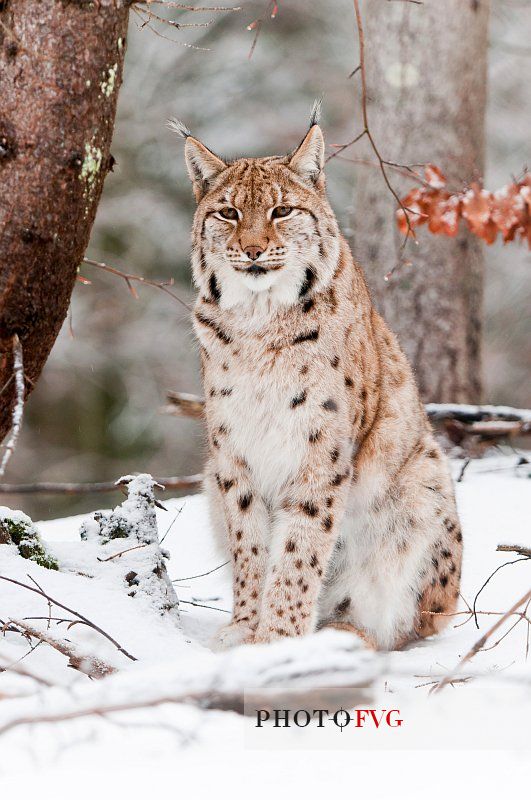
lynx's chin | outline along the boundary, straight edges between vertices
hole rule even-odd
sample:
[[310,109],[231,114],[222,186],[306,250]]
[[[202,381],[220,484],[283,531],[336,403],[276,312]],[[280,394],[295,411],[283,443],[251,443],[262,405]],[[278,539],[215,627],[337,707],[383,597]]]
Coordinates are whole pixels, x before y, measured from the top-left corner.
[[235,268],[238,274],[246,288],[254,292],[261,292],[266,291],[272,287],[276,282],[278,275],[278,270],[269,270],[262,266],[255,264],[248,268],[244,269]]

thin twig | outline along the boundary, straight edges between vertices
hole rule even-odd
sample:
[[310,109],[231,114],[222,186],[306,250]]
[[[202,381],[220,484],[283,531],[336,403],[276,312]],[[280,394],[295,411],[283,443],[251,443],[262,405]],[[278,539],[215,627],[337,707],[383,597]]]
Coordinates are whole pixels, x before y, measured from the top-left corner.
[[174,285],[173,278],[166,282],[152,280],[145,277],[127,273],[117,268],[103,262],[99,262],[92,259],[84,258],[82,262],[122,278],[131,289],[130,283],[134,281],[149,286],[159,289],[167,294],[191,312],[192,308],[176,294],[167,287]]
[[[139,17],[142,22],[140,29],[147,27],[150,30],[157,36],[180,46],[190,49],[202,51],[209,51],[211,48],[200,47],[187,42],[176,40],[164,35],[150,24],[150,20],[147,15],[149,12],[144,9],[141,10],[137,8],[133,7],[134,13]],[[146,14],[145,18],[143,14]]]
[[149,543],[143,543],[145,544],[140,544],[126,549],[116,553],[106,558],[97,557],[98,562],[107,562],[119,557],[120,557],[126,553],[149,546]]
[[168,527],[166,531],[162,537],[159,541],[159,546],[162,545],[162,544],[170,532],[173,526],[177,519],[180,515],[183,509],[185,504],[183,503],[181,507],[177,512],[172,521]]
[[525,556],[514,560],[506,562],[500,565],[491,573],[487,579],[480,588],[477,593],[474,599],[472,607],[476,628],[479,629],[479,626],[477,618],[476,609],[477,600],[482,592],[494,576],[496,573],[505,567],[525,560],[529,560],[529,556]]
[[[48,607],[47,629],[49,629],[51,625],[52,605],[51,601],[49,600],[47,601]],[[40,591],[44,593],[44,591],[37,581],[30,575],[28,577],[32,582]]]
[[10,385],[15,375],[11,374],[0,391],[0,395],[1,397]]
[[267,0],[267,1],[264,13],[264,17],[261,17],[254,20],[247,26],[247,30],[252,31],[254,29],[255,33],[248,55],[249,61],[253,55],[265,20],[265,16],[269,16],[273,19],[275,18],[278,12],[278,3],[273,0]]
[[227,561],[208,571],[200,574],[186,577],[177,578],[172,580],[173,583],[183,581],[194,579],[202,577],[209,575],[227,565],[231,562],[228,559]]
[[531,588],[525,595],[515,602],[513,606],[501,617],[493,625],[473,646],[448,675],[431,690],[437,692],[441,691],[444,687],[454,681],[456,673],[482,649],[490,637],[499,629],[501,625],[523,605],[531,599]]
[[[430,184],[419,174],[415,171],[411,165],[402,165],[394,162],[384,161],[385,165],[390,169],[403,177],[412,180],[426,188],[430,188]],[[338,157],[340,160],[355,164],[372,167],[378,169],[380,168],[379,163],[370,160],[361,158],[352,158],[341,155],[342,151],[353,143],[348,143],[345,145],[339,145],[331,144],[332,147],[337,148],[337,152],[330,155],[327,161],[334,157]],[[418,211],[416,213],[420,215]]]
[[150,18],[165,24],[173,28],[177,29],[200,28],[208,27],[213,24],[213,19],[203,23],[182,23],[162,17],[153,12],[148,9],[142,9],[143,13],[147,14]]
[[[344,145],[339,146],[335,152],[328,156],[327,162],[341,154],[344,150],[353,145],[366,136],[378,162],[378,166],[381,172],[384,182],[404,214],[407,225],[406,234],[401,247],[403,251],[409,236],[414,236],[409,214],[414,212],[406,207],[390,182],[386,170],[386,166],[395,168],[402,166],[407,170],[407,165],[400,165],[394,162],[388,162],[382,158],[374,139],[369,124],[367,102],[368,97],[367,90],[365,55],[365,40],[362,19],[358,0],[353,0],[357,26],[360,56],[359,68],[361,80],[361,105],[363,125],[363,129],[360,134]],[[385,277],[389,279],[394,270],[391,270]],[[356,68],[352,75],[359,69]]]
[[139,660],[132,655],[124,648],[109,634],[82,614],[54,599],[41,589],[36,588],[17,580],[6,576],[0,575],[0,579],[26,589],[40,595],[58,607],[72,614],[93,629],[105,637],[109,641],[122,653],[128,658],[133,661]]
[[15,380],[15,400],[12,411],[12,423],[10,436],[5,446],[5,450],[0,465],[0,477],[3,476],[8,463],[16,447],[22,424],[24,407],[25,390],[23,354],[23,349],[18,335],[14,334],[12,339],[13,359],[13,372]]
[[[334,158],[339,157],[342,152],[356,143],[364,137],[367,133],[366,128],[363,131],[350,141],[342,145],[332,145],[337,148],[335,151],[326,158],[325,163],[327,163]],[[375,166],[379,166],[379,164]]]
[[192,601],[188,601],[179,599],[179,603],[189,604],[190,605],[201,608],[218,611],[224,613],[230,614],[231,612],[227,610],[207,605],[199,603]]
[[367,104],[366,68],[364,55],[365,47],[364,32],[359,4],[359,0],[353,0],[354,4],[358,32],[358,36],[360,52],[360,66],[362,90],[362,114],[364,127],[368,139],[379,164],[383,179],[391,193],[404,213],[407,224],[407,229],[403,244],[401,249],[403,249],[407,241],[408,236],[412,234],[409,213],[398,194],[389,181],[385,167],[385,162],[380,154],[373,137],[369,126]]
[[465,459],[463,464],[460,470],[459,475],[456,482],[462,482],[466,471],[468,467],[471,462],[471,458],[466,458],[468,459]]

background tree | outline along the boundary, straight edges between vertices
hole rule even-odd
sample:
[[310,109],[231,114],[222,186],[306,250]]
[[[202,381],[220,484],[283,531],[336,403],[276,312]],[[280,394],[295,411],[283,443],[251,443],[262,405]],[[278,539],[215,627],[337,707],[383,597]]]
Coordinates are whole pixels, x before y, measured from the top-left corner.
[[[135,3],[130,14],[127,53],[112,150],[118,164],[106,183],[89,244],[89,257],[153,279],[176,280],[174,291],[193,303],[189,264],[189,231],[194,207],[179,143],[165,125],[167,117],[178,116],[219,153],[227,157],[287,152],[303,137],[312,100],[324,93],[322,122],[331,155],[334,143],[345,143],[361,130],[358,75],[348,78],[358,63],[353,0],[329,0],[325,3],[280,2],[275,20],[268,18],[265,0],[247,0],[241,13],[219,13],[151,9],[186,24],[214,22],[208,27],[178,29],[157,26],[164,39],[141,25]],[[142,287],[135,301],[122,280],[86,265],[80,271],[90,286],[77,281],[70,312],[26,409],[21,437],[3,480],[12,484],[39,481],[109,481],[126,472],[147,471],[155,475],[184,475],[201,471],[203,460],[203,432],[197,422],[160,415],[168,391],[201,392],[197,355],[187,311],[161,292]],[[531,5],[512,0],[498,0],[492,6],[489,41],[489,91],[485,187],[493,190],[507,183],[509,175],[519,175],[529,157],[530,57]],[[529,251],[515,242],[504,247],[500,239],[490,247],[485,247],[484,397],[491,403],[530,407],[528,374],[531,366]],[[379,171],[334,157],[327,165],[328,191],[343,230],[347,231],[353,220],[351,205],[368,180],[384,192]],[[94,497],[24,496],[24,508],[34,519],[94,509]],[[387,215],[382,225],[385,236],[395,236],[394,199],[386,195]],[[431,136],[420,156],[398,154],[399,160],[432,160],[437,138]],[[413,15],[424,7],[416,4],[381,0],[382,10],[392,15],[405,4]],[[256,30],[245,30],[256,18],[264,18],[251,60],[248,56]],[[401,196],[417,184],[389,174]],[[422,229],[419,233],[431,246],[453,243]],[[349,158],[373,158],[359,143],[344,153]],[[1,502],[18,508],[21,496],[5,494]],[[370,104],[371,126],[379,126],[379,108]],[[396,28],[389,29],[385,47],[392,47]],[[417,264],[412,243],[405,254]],[[402,278],[417,270],[417,266],[398,272]],[[371,96],[377,90],[368,69]],[[442,28],[428,35],[443,36],[447,19]],[[355,249],[360,256],[361,240],[356,236]],[[371,27],[363,2],[364,23]],[[382,290],[388,285],[374,276]],[[185,42],[208,50],[190,49]]]
[[[361,4],[364,28],[369,123],[382,158],[402,164],[434,162],[446,173],[450,183],[459,187],[484,175],[484,131],[489,0],[427,0],[422,4],[368,0]],[[378,306],[397,335],[413,364],[424,401],[479,402],[482,393],[481,356],[484,257],[481,243],[462,226],[455,240],[432,236],[425,230],[418,231],[418,247],[411,241],[401,253],[402,235],[388,223],[397,204],[377,171],[366,166],[357,185],[351,224],[353,252],[365,267]],[[388,167],[389,179],[400,194],[411,188],[412,183]],[[403,258],[407,264],[400,266],[387,283],[383,277]],[[366,158],[375,161],[374,154],[367,147]]]
[[78,268],[88,243],[105,176],[112,165],[110,151],[118,90],[121,82],[128,21],[128,3],[121,0],[69,3],[45,0],[37,4],[29,0],[6,0],[0,3],[0,347],[0,439],[10,427],[15,384],[13,377],[13,341],[16,334],[22,346],[26,392],[32,390],[65,319]]

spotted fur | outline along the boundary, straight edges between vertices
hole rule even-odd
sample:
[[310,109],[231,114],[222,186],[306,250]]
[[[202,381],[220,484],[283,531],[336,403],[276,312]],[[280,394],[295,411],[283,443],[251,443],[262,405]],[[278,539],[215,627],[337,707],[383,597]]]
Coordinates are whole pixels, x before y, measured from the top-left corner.
[[193,277],[199,291],[195,311],[195,330],[201,346],[209,446],[206,482],[213,522],[230,552],[233,565],[234,607],[232,622],[218,634],[218,646],[304,635],[325,624],[354,630],[379,648],[395,648],[412,639],[439,631],[455,608],[459,590],[462,540],[448,465],[433,436],[419,398],[410,367],[395,338],[372,305],[361,268],[354,261],[326,197],[323,170],[324,141],[319,127],[314,124],[297,150],[289,156],[223,161],[186,132],[185,157],[198,204],[193,224]]

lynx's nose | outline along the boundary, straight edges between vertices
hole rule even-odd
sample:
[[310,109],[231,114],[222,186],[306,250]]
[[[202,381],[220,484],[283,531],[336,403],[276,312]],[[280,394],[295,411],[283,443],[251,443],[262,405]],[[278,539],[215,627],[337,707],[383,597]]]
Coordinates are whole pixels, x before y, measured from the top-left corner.
[[246,247],[244,251],[248,258],[254,261],[258,259],[264,252],[264,248],[256,245],[251,245]]

